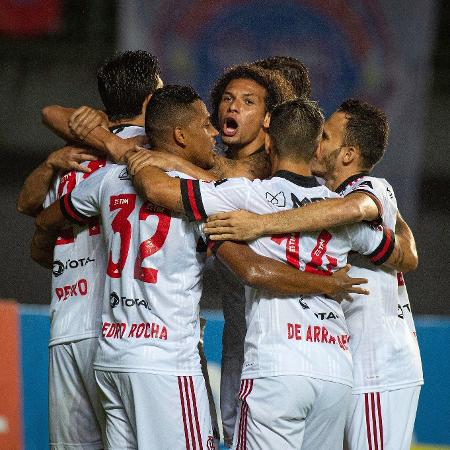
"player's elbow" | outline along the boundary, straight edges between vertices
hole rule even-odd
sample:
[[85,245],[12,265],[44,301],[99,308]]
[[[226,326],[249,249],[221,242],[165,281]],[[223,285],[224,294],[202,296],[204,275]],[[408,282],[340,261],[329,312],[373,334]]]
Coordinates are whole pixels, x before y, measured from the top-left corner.
[[402,272],[408,272],[415,271],[418,267],[419,261],[418,256],[416,251],[411,251],[411,254],[410,254],[407,259],[406,257],[403,263]]
[[251,262],[246,264],[241,268],[239,276],[243,282],[247,286],[255,288],[262,287],[261,284],[264,279],[263,271],[259,265]]
[[49,124],[51,120],[52,114],[56,106],[55,105],[51,105],[49,106],[45,106],[41,111],[41,119],[43,123],[43,124],[47,125]]

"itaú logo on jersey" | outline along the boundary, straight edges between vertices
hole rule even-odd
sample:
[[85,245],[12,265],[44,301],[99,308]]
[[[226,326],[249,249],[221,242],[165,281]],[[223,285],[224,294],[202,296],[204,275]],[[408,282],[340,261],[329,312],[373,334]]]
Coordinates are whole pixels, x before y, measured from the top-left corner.
[[65,270],[72,269],[76,269],[80,267],[83,267],[92,262],[96,260],[89,257],[86,258],[81,258],[77,260],[69,259],[64,263],[58,260],[53,261],[53,266],[52,270],[54,277],[58,277],[63,274]]
[[110,293],[110,305],[112,309],[118,306],[127,307],[142,307],[146,309],[151,310],[151,308],[146,300],[135,298],[127,298],[122,296],[120,297],[116,292]]

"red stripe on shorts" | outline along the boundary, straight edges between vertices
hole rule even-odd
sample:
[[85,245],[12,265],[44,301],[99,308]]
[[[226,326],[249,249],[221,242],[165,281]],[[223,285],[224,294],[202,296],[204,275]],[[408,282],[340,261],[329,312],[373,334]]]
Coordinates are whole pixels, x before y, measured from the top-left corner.
[[364,393],[365,399],[365,412],[366,426],[367,432],[368,446],[369,450],[372,450],[372,443],[370,426],[369,411],[369,402],[368,395],[370,395],[366,393],[365,395]]
[[378,415],[378,419],[380,434],[380,438],[381,450],[384,450],[384,441],[382,419],[381,404],[380,397],[380,393],[377,393],[377,405]]
[[181,377],[178,377],[178,383],[180,395],[180,400],[182,412],[184,430],[186,445],[186,450],[190,450],[190,445],[189,441],[188,430],[186,420],[186,414],[184,400],[182,382]]
[[200,426],[198,418],[198,412],[196,403],[196,399],[194,386],[192,377],[190,375],[189,380],[190,386],[193,405],[193,409],[198,440],[199,444],[199,450],[203,450],[202,444],[202,440],[201,435]]
[[247,421],[248,415],[248,405],[246,399],[252,391],[253,385],[253,380],[251,379],[241,380],[241,387],[239,395],[239,399],[241,400],[241,412],[239,425],[238,440],[236,450],[246,450]]
[[372,412],[371,410],[372,416],[373,430],[373,434],[374,440],[375,450],[378,450],[378,443],[377,428],[375,410],[375,397],[374,393],[371,393],[371,406]]

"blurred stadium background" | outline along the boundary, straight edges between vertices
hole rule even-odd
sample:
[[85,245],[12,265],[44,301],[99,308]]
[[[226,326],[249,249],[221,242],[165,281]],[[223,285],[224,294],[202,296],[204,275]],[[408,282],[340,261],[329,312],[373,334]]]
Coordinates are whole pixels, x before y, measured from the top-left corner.
[[[50,287],[50,275],[29,259],[29,245],[33,231],[33,221],[15,212],[15,200],[22,183],[31,170],[45,159],[48,152],[61,146],[63,142],[41,126],[40,109],[47,104],[100,106],[95,77],[97,67],[117,50],[143,48],[160,57],[164,82],[191,83],[207,100],[209,90],[224,66],[279,54],[297,56],[309,66],[314,96],[329,114],[344,99],[351,96],[362,97],[387,110],[392,126],[390,146],[384,161],[377,167],[376,174],[388,178],[397,194],[401,211],[415,233],[420,259],[419,269],[406,277],[421,347],[426,383],[422,391],[415,431],[417,449],[450,447],[450,394],[448,344],[450,337],[449,277],[450,227],[449,189],[450,183],[450,154],[447,149],[450,138],[450,8],[445,0],[219,0],[210,1],[195,0],[0,0],[0,108],[2,123],[0,130],[0,183],[4,199],[1,224],[1,270],[0,299],[14,299],[18,303],[0,302],[0,450],[47,448],[46,376],[48,327],[47,305]],[[218,305],[207,305],[210,310],[206,343],[216,387],[219,375],[221,319]]]

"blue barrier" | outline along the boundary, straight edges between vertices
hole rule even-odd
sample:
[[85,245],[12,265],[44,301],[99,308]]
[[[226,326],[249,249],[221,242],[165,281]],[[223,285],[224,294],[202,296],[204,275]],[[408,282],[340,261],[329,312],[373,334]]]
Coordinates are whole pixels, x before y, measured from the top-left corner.
[[[415,320],[424,368],[425,382],[421,394],[415,428],[415,439],[418,443],[450,445],[450,381],[448,375],[450,371],[450,361],[447,357],[448,344],[450,340],[450,318],[420,316]],[[48,307],[33,307],[22,305],[20,309],[20,315],[22,351],[24,440],[26,450],[42,450],[48,448],[47,394],[48,384],[47,376],[49,324]],[[219,399],[221,344],[223,325],[223,315],[219,312],[204,312],[204,317],[208,320],[205,332],[205,351],[208,361],[211,381],[217,406]]]

